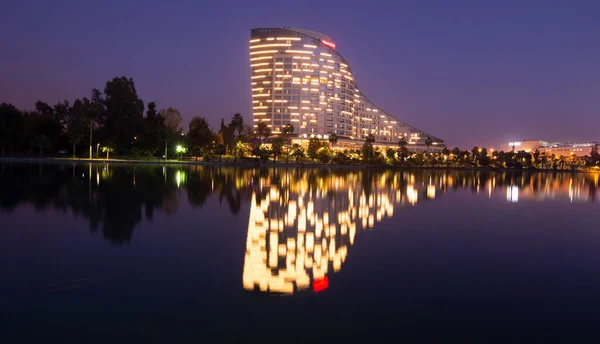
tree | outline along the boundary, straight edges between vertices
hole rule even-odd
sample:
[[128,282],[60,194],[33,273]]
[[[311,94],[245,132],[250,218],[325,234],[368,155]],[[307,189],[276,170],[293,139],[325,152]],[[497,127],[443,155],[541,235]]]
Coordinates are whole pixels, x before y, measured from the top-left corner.
[[296,162],[297,163],[298,163],[300,159],[304,158],[306,156],[304,148],[300,145],[298,144],[294,144],[292,147],[291,154],[294,158]]
[[39,147],[39,153],[40,157],[43,157],[43,154],[44,148],[48,149],[52,147],[52,142],[46,135],[42,134],[38,135],[36,135],[32,143],[33,147]]
[[406,147],[406,146],[408,143],[406,136],[401,136],[398,142],[398,146],[401,148]]
[[272,152],[271,151],[268,147],[262,144],[255,146],[254,151],[253,149],[253,154],[258,157],[265,162],[267,161]]
[[444,147],[441,152],[443,161],[446,162],[446,167],[450,167],[451,159],[451,152],[449,148],[448,147]]
[[164,118],[164,124],[169,133],[173,136],[177,136],[182,133],[183,129],[181,125],[182,119],[180,112],[176,108],[168,107],[170,108],[160,110],[159,114]]
[[474,146],[471,151],[471,153],[472,159],[476,166],[477,168],[478,166],[478,160],[480,149],[479,147],[475,146]]
[[215,135],[210,128],[207,121],[202,117],[194,116],[189,124],[188,139],[190,143],[196,150],[206,148],[213,140]]
[[11,151],[19,146],[23,138],[24,132],[24,119],[22,113],[17,108],[10,104],[2,103],[0,106],[0,146],[2,149],[2,155],[5,155],[5,148],[10,148]]
[[64,100],[63,102],[58,102],[60,103],[55,104],[53,108],[54,116],[59,122],[64,123],[68,120],[69,114],[71,108],[68,101]]
[[278,137],[274,139],[273,138],[271,150],[274,158],[274,164],[276,161],[278,156],[279,156],[283,153],[283,149],[285,144],[285,140],[281,137]]
[[401,165],[404,164],[404,163],[410,152],[409,151],[405,146],[402,147],[398,149],[399,162]]
[[266,122],[260,121],[259,121],[257,125],[257,134],[258,136],[262,143],[267,137],[268,137],[271,135],[271,131]]
[[411,162],[415,165],[421,167],[424,165],[425,161],[426,161],[425,156],[423,153],[416,153],[418,154],[414,154],[410,159]]
[[164,124],[164,118],[158,113],[155,102],[153,101],[148,103],[145,117],[143,121],[142,129],[141,146],[149,155],[156,155],[164,146],[165,141],[168,137],[167,130]]
[[291,141],[290,136],[293,134],[294,130],[294,126],[291,124],[287,124],[287,125],[283,127],[282,133],[280,136],[284,141],[284,145],[286,149],[286,164],[289,162],[290,148]]
[[430,147],[433,143],[433,139],[432,138],[428,136],[425,140],[425,144],[427,147],[428,152],[430,148]]
[[488,166],[490,160],[487,153],[487,149],[485,148],[481,148],[478,153],[478,162],[480,166]]
[[114,148],[113,148],[109,145],[107,145],[102,147],[102,151],[106,153],[106,158],[108,161],[109,157],[109,153],[111,152],[114,152]]
[[30,145],[34,149],[40,149],[40,155],[43,155],[43,149],[54,149],[62,132],[61,124],[53,117],[41,115],[38,112],[25,116],[25,134]]
[[244,158],[248,150],[248,148],[245,142],[239,141],[238,141],[236,145],[236,151],[240,158]]
[[363,145],[361,149],[364,160],[366,158],[369,163],[371,162],[371,159],[373,155],[373,143],[375,142],[375,138],[373,134],[369,133],[365,139],[365,143]]
[[224,124],[224,120],[222,119],[219,132],[218,132],[221,136],[226,147],[231,151],[233,150],[235,143],[235,127],[231,125],[232,124],[226,125]]
[[88,108],[82,100],[78,99],[73,103],[73,105],[65,115],[66,132],[69,143],[71,143],[73,147],[73,153],[72,151],[73,158],[75,158],[76,152],[76,146],[82,141],[85,136],[87,119],[86,121],[87,113]]
[[106,113],[104,121],[104,126],[105,136],[115,144],[114,150],[118,153],[129,148],[133,139],[141,128],[144,108],[144,103],[138,96],[133,79],[124,77],[116,77],[106,83],[104,91],[105,97],[104,102],[106,109]]
[[336,163],[339,164],[347,164],[351,159],[347,150],[343,150],[345,151],[337,151],[332,160]]
[[323,147],[323,145],[320,139],[312,137],[309,141],[307,153],[308,157],[312,159],[313,163],[319,156],[318,157],[318,152],[321,147]]
[[339,139],[336,133],[330,133],[329,137],[328,139],[331,145],[332,150],[333,149],[335,144],[337,144],[337,143]]
[[99,89],[93,88],[92,93],[91,100],[88,101],[88,99],[84,97],[83,100],[84,104],[86,104],[88,109],[86,119],[89,123],[89,127],[85,130],[89,129],[89,158],[91,159],[93,155],[92,149],[93,143],[93,131],[100,123],[105,123],[106,119],[106,110],[105,101]]
[[596,145],[592,147],[589,159],[588,160],[588,166],[592,167],[595,166],[599,166],[600,164],[600,155],[598,151],[599,149],[600,148]]
[[287,125],[283,127],[283,132],[285,135],[289,135],[293,134],[295,128],[294,128],[293,124],[287,124]]
[[317,151],[317,156],[320,162],[326,164],[330,161],[332,156],[332,152],[330,148],[328,146],[324,145]]
[[234,137],[235,137],[233,144],[234,152],[234,161],[238,160],[237,159],[237,143],[244,129],[244,120],[242,115],[236,112],[233,116],[229,125],[230,130],[234,133]]
[[35,104],[35,108],[37,112],[43,116],[54,117],[54,108],[46,103],[38,100]]
[[225,144],[221,143],[218,143],[216,149],[216,154],[220,155],[219,156],[219,161],[220,163],[222,159],[222,155],[226,154],[226,148]]
[[238,113],[235,113],[232,118],[229,126],[234,130],[234,133],[236,133],[238,137],[241,135],[244,129],[244,120],[242,115]]
[[375,137],[373,133],[369,133],[365,139],[365,142],[372,145],[375,141]]
[[396,161],[396,152],[394,148],[390,147],[389,147],[387,148],[386,149],[386,156],[390,163],[394,164]]

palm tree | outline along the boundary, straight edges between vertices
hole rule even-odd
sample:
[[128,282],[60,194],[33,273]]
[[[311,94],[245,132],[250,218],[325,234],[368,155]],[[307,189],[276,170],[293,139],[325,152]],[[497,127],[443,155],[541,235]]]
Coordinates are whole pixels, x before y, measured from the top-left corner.
[[241,134],[244,129],[244,120],[242,115],[238,113],[235,113],[232,118],[230,124],[230,126],[234,129],[235,133],[236,131],[238,136],[241,135]]
[[406,146],[408,143],[406,136],[401,136],[398,142],[398,146],[401,148],[406,147]]
[[265,140],[271,133],[271,131],[266,122],[260,121],[257,125],[257,133],[261,140],[261,142]]
[[109,158],[109,154],[110,152],[114,152],[114,149],[111,147],[107,146],[103,146],[102,149],[103,152],[106,152],[107,155],[106,156],[107,161]]
[[367,150],[368,157],[368,161],[369,163],[371,162],[372,148],[373,144],[375,141],[375,136],[371,133],[367,135],[367,136],[365,139],[365,144],[363,150]]
[[235,139],[234,140],[234,162],[237,161],[237,143],[241,134],[244,129],[244,120],[242,115],[236,112],[233,116],[229,125],[234,134]]
[[331,145],[332,150],[333,150],[335,143],[336,145],[339,139],[336,133],[330,133],[329,137],[328,139]]
[[290,147],[291,140],[289,138],[290,135],[293,134],[294,130],[294,126],[291,124],[287,124],[287,125],[283,127],[283,133],[282,137],[284,141],[284,144],[286,148],[286,164],[289,163]]
[[368,134],[364,141],[369,144],[371,144],[375,142],[375,137],[372,133]]
[[428,136],[425,141],[425,145],[427,146],[427,150],[429,151],[430,147],[433,143],[433,139],[432,138]]

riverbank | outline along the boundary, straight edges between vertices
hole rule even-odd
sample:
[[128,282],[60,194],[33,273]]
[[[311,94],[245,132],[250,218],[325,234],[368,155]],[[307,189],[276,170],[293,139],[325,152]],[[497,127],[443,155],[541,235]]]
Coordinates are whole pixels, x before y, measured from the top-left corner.
[[476,167],[450,166],[402,166],[380,165],[351,165],[347,164],[323,163],[306,161],[297,163],[292,160],[288,162],[282,161],[275,162],[271,161],[266,162],[258,161],[239,160],[235,161],[231,158],[211,161],[175,160],[147,160],[125,159],[96,159],[49,157],[0,157],[0,161],[4,162],[53,163],[65,163],[126,164],[161,165],[189,165],[212,166],[229,166],[252,167],[293,167],[336,168],[367,169],[416,170],[447,170],[501,172],[555,172],[578,173],[600,173],[600,169],[540,169],[534,168],[530,169],[524,168],[520,169],[514,168]]

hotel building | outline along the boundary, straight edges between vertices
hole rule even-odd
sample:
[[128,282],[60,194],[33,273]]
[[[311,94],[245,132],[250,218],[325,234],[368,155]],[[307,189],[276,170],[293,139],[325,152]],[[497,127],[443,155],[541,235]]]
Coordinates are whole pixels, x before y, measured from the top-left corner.
[[505,146],[501,146],[502,150],[509,151],[518,151],[533,152],[537,150],[541,153],[545,153],[546,155],[565,156],[575,155],[576,156],[581,156],[590,155],[593,149],[600,146],[600,142],[593,141],[573,142],[551,142],[536,140],[523,140],[521,141],[514,141],[510,142]]
[[397,119],[377,106],[359,89],[349,64],[336,49],[336,44],[329,37],[317,32],[292,28],[258,28],[251,30],[250,49],[251,78],[254,128],[262,121],[266,123],[273,134],[280,134],[286,125],[291,124],[294,128],[293,140],[305,141],[312,137],[327,139],[331,133],[335,133],[339,139],[337,147],[359,147],[364,139],[370,134],[374,135],[376,146],[396,146],[401,137],[406,137],[407,147],[412,151],[427,150],[426,139],[431,138],[429,150],[442,150],[445,146],[443,140],[424,132]]

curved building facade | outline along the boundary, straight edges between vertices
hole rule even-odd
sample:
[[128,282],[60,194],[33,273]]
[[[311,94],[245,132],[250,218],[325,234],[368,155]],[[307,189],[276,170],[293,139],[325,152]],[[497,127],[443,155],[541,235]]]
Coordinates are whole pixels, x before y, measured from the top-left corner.
[[445,147],[443,140],[424,132],[397,119],[377,106],[359,89],[351,68],[343,56],[336,51],[336,46],[332,39],[323,34],[313,31],[291,28],[259,28],[251,30],[250,49],[251,78],[254,127],[261,121],[265,122],[274,134],[280,134],[286,125],[291,124],[298,138],[320,137],[325,138],[333,132],[337,135],[341,146],[359,143],[372,133],[375,138],[375,144],[396,146],[401,137],[406,137],[408,149],[415,150],[425,149],[427,137],[431,138],[429,150],[438,150]]

